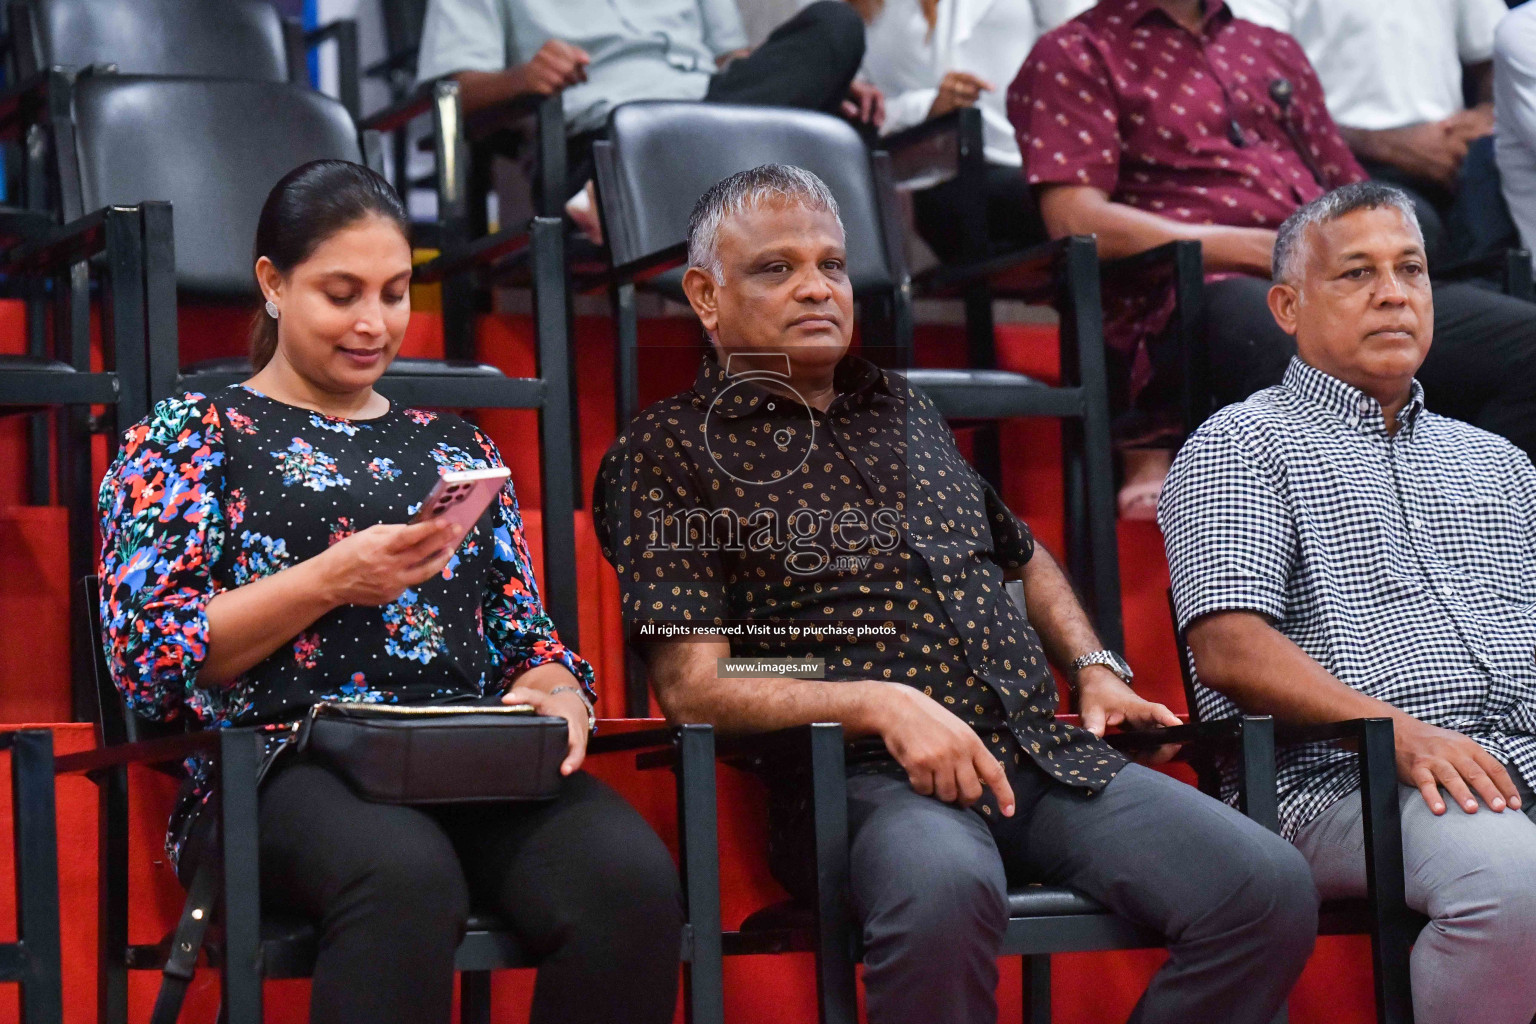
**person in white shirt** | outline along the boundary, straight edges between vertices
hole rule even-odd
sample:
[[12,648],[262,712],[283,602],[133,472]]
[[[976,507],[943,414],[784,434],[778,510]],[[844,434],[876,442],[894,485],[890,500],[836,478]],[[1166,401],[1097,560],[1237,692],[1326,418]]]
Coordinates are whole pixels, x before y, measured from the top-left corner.
[[[1004,249],[1047,238],[1021,170],[1022,159],[1006,111],[1006,90],[1039,36],[1092,6],[1094,0],[849,0],[867,22],[865,60],[860,74],[886,96],[884,134],[901,131],[960,107],[977,107],[982,115],[987,166],[988,225],[991,244]],[[953,180],[915,193],[914,202],[918,230],[940,258],[951,262],[961,257],[958,210],[960,185]]]
[[[1496,188],[1492,189],[1493,209],[1483,200],[1456,203],[1469,175],[1492,176],[1491,142],[1479,142],[1493,134],[1492,59],[1495,28],[1508,9],[1502,0],[1227,0],[1236,16],[1291,34],[1302,46],[1323,84],[1330,115],[1370,176],[1407,190],[1414,199],[1432,261],[1442,266],[1487,250],[1503,229]],[[1469,108],[1465,103],[1464,78],[1469,78],[1477,103]],[[1493,215],[1500,224],[1475,223]]]
[[1536,251],[1536,5],[1527,4],[1510,12],[1497,28],[1494,56],[1495,132],[1496,158],[1505,200],[1518,229],[1523,249]]

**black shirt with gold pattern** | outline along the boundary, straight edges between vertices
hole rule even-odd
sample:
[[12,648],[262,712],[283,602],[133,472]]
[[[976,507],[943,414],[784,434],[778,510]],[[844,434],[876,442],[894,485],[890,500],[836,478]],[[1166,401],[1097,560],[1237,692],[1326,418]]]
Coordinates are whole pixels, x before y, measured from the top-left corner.
[[[708,354],[692,389],[646,408],[606,453],[594,491],[594,515],[599,543],[618,574],[627,629],[633,639],[656,635],[657,624],[719,628],[730,638],[733,658],[823,657],[827,679],[884,679],[920,688],[970,725],[1011,774],[1030,762],[1061,783],[1097,793],[1126,761],[1088,731],[1055,720],[1056,688],[1036,633],[1004,591],[1005,571],[1021,568],[1033,554],[1032,532],[964,460],[948,427],[927,397],[857,356],[844,356],[833,377],[837,395],[826,412],[787,394],[787,362],[730,356],[730,373]],[[802,636],[753,634],[753,625],[792,623]]]

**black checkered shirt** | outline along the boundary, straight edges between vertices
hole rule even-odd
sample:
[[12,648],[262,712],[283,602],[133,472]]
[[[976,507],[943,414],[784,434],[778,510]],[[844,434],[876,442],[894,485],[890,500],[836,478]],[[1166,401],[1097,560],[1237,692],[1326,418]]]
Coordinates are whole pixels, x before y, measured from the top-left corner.
[[[1388,435],[1380,406],[1362,392],[1293,358],[1282,383],[1218,412],[1190,438],[1176,459],[1159,507],[1181,629],[1200,616],[1223,610],[1257,611],[1337,678],[1422,720],[1466,734],[1529,779],[1536,778],[1536,472],[1526,455],[1498,436],[1424,410],[1423,390],[1415,380],[1396,435]],[[1282,833],[1289,839],[1321,811],[1359,786],[1352,754],[1320,743],[1285,748],[1279,762]],[[1237,713],[1224,696],[1198,687],[1199,710],[1207,719]]]

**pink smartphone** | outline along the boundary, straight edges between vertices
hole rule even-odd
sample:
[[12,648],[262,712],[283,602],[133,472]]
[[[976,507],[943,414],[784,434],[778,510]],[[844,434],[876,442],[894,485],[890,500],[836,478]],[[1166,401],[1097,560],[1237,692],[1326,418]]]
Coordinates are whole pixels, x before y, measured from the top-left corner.
[[505,466],[486,469],[451,471],[442,471],[439,479],[410,522],[415,523],[433,519],[445,519],[460,526],[465,534],[471,531],[488,506],[495,498],[511,473]]

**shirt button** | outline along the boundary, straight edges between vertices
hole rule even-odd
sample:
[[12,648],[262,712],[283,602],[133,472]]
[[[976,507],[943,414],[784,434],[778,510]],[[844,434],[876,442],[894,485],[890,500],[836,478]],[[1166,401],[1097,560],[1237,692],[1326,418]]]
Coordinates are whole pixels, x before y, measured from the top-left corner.
[[775,411],[775,403],[771,402],[768,402],[766,407],[768,411]]
[[1423,522],[1421,518],[1415,516],[1409,518],[1409,527],[1417,532],[1423,528]]
[[1455,586],[1447,583],[1443,588],[1446,595],[1453,597],[1458,594],[1458,588]]

